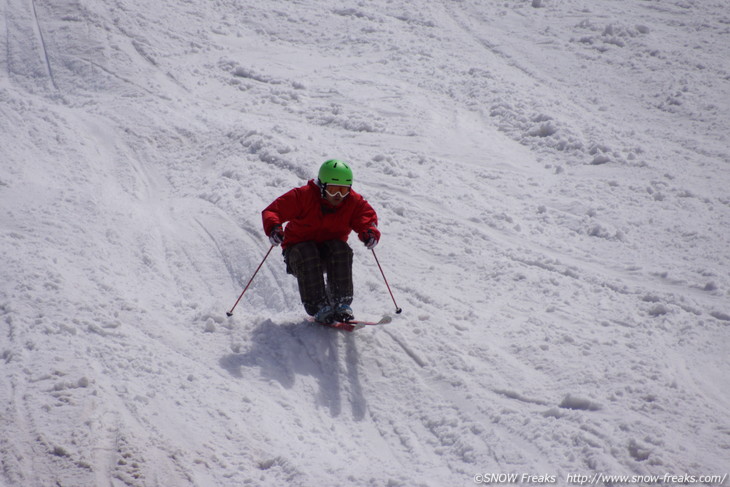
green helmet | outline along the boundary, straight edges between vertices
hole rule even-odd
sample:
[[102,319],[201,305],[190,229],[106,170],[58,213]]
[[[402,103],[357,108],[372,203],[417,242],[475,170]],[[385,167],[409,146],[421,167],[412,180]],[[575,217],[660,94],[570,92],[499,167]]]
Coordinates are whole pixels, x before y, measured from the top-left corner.
[[347,186],[351,186],[353,179],[352,171],[350,167],[346,162],[336,159],[332,159],[324,162],[320,168],[318,175],[319,180],[321,184],[327,184]]

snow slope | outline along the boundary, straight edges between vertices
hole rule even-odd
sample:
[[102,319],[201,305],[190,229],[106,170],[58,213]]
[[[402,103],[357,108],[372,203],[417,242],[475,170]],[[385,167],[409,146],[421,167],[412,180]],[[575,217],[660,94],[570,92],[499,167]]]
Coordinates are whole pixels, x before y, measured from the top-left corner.
[[[617,0],[390,1],[174,2],[8,0],[0,4],[0,270],[0,486],[199,486],[290,485],[419,486],[474,485],[476,474],[549,475],[556,485],[569,485],[570,475],[727,475],[730,463],[730,192],[730,13],[720,0]],[[345,334],[309,325],[277,249],[272,253],[231,319],[224,316],[269,248],[260,226],[260,211],[278,195],[312,177],[321,162],[333,156],[352,161],[357,187],[379,212],[383,237],[377,252],[403,313],[388,326]],[[372,257],[353,236],[357,316],[370,319],[395,309]]]

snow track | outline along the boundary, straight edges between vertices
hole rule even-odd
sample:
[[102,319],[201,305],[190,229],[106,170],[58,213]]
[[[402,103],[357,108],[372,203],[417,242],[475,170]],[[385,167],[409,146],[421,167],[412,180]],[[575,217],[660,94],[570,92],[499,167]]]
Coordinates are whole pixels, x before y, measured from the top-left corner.
[[[544,1],[424,2],[416,9],[407,1],[287,3],[274,7],[246,1],[194,4],[166,1],[151,4],[9,0],[0,4],[0,148],[0,270],[0,484],[115,487],[281,485],[426,486],[473,485],[476,473],[552,474],[564,486],[568,474],[721,474],[727,468],[730,262],[726,253],[730,224],[728,19],[721,2]],[[355,168],[357,189],[378,209],[383,237],[377,253],[403,312],[386,325],[343,334],[305,321],[293,277],[286,274],[279,249],[274,249],[231,319],[224,315],[267,251],[259,213],[274,197],[312,177],[319,163],[330,157],[348,158]],[[357,318],[368,319],[392,311],[390,298],[371,254],[353,237]]]

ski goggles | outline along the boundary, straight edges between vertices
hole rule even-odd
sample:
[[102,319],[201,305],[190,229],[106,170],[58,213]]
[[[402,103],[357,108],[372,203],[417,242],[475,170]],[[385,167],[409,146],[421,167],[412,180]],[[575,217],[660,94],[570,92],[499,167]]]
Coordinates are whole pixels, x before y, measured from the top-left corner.
[[330,185],[328,184],[325,189],[325,193],[331,197],[335,197],[335,196],[339,195],[343,197],[347,196],[350,192],[350,186],[340,185]]

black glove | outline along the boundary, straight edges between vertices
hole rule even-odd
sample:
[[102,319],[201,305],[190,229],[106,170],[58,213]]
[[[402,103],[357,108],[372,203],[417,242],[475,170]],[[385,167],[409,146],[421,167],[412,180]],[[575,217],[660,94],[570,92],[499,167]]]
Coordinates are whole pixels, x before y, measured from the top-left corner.
[[279,226],[274,227],[269,236],[269,240],[273,246],[279,245],[283,242],[284,238],[284,232],[282,226],[278,225]]
[[373,227],[359,235],[360,240],[365,244],[366,248],[372,249],[379,243],[380,235],[380,231],[375,227]]

